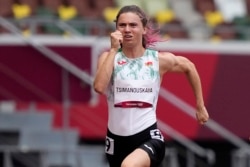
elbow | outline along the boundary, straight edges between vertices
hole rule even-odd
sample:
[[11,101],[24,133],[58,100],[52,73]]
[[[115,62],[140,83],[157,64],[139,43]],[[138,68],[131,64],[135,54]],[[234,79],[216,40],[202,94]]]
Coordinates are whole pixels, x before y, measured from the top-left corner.
[[104,89],[102,85],[94,83],[94,86],[93,86],[96,93],[101,94],[105,94],[106,89]]
[[99,94],[105,94],[105,91],[101,89],[95,88],[94,87],[95,92]]

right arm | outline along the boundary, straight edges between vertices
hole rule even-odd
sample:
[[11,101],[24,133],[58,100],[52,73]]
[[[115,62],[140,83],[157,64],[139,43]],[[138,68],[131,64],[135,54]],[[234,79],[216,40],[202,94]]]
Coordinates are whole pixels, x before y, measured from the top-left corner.
[[115,53],[116,55],[117,51],[113,49],[112,49],[108,52],[104,52],[100,57],[98,61],[97,70],[96,75],[94,81],[94,89],[97,93],[104,94],[107,87],[110,81],[111,75],[112,75]]
[[114,31],[116,32],[111,33],[110,38],[111,36],[111,48],[109,52],[104,52],[100,57],[98,61],[97,68],[97,70],[93,85],[94,89],[97,93],[104,94],[110,81],[114,66],[114,59],[117,52],[120,46],[120,44],[122,41],[122,34],[118,31]]

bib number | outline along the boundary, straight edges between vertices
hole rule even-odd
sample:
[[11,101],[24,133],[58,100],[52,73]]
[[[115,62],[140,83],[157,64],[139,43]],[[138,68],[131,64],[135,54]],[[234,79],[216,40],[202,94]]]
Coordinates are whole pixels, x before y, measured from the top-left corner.
[[114,153],[114,139],[110,138],[111,137],[106,137],[106,143],[105,152],[108,154],[113,155]]
[[163,141],[164,141],[164,138],[159,129],[153,129],[155,130],[151,130],[150,133],[152,139],[157,139]]

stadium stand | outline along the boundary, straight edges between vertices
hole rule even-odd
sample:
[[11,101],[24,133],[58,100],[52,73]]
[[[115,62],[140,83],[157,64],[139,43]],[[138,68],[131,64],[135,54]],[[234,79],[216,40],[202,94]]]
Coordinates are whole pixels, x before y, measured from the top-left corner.
[[21,19],[26,18],[31,16],[32,12],[32,10],[31,6],[28,5],[28,4],[20,2],[20,0],[15,0],[12,6],[12,11],[15,19]]
[[59,19],[63,21],[66,21],[77,18],[78,16],[79,15],[77,10],[75,6],[71,4],[69,0],[63,0],[61,4],[58,7],[58,11]]
[[12,14],[12,10],[11,5],[12,7],[12,1],[8,0],[9,1],[4,0],[0,0],[0,16],[8,18],[6,17],[12,17],[13,15]]
[[168,23],[163,24],[161,27],[161,34],[164,38],[169,39],[188,39],[189,37],[189,35],[187,29],[184,27],[183,22],[182,22],[177,19],[173,19],[173,20],[168,22]]
[[[167,36],[173,39],[180,39],[207,40],[214,40],[220,36],[217,29],[221,29],[220,27],[228,26],[229,30],[233,25],[237,35],[233,35],[229,38],[224,37],[220,37],[220,40],[249,40],[249,23],[249,0],[230,1],[224,5],[226,1],[220,0],[159,0],[155,1],[145,0],[125,0],[106,0],[100,1],[96,0],[90,1],[92,0],[57,0],[53,1],[47,0],[5,0],[0,0],[0,16],[10,19],[13,22],[22,30],[24,35],[29,35],[33,33],[41,34],[60,35],[70,35],[70,32],[64,32],[60,26],[58,26],[58,21],[64,21],[81,34],[84,35],[105,36],[115,29],[113,23],[116,14],[121,6],[131,4],[135,4],[144,9],[156,24],[158,24],[163,36]],[[8,31],[0,25],[0,33],[8,33]],[[62,6],[68,2],[68,7]],[[179,35],[175,35],[177,30]],[[172,28],[170,27],[176,27],[176,30]]]
[[70,130],[64,131],[66,130],[30,130],[25,129],[21,131],[20,135],[20,139],[18,145],[22,150],[42,150],[42,155],[44,160],[43,162],[47,166],[61,166],[66,165],[64,166],[78,167],[79,165],[77,162],[79,161],[78,152],[75,150],[77,149],[79,136],[77,131]]
[[0,129],[5,130],[22,130],[28,128],[38,129],[40,130],[44,129],[49,130],[52,126],[52,115],[50,112],[46,112],[42,113],[42,112],[37,113],[33,113],[27,112],[23,111],[25,112],[16,112],[8,113],[0,112]]
[[[5,164],[7,160],[8,160],[12,167],[30,167],[35,166],[39,167],[44,165],[49,167],[56,166],[62,166],[79,167],[78,143],[79,137],[78,131],[72,129],[68,129],[67,131],[60,129],[53,129],[53,116],[51,112],[47,111],[43,111],[39,112],[35,111],[19,111],[5,112],[1,109],[0,116],[0,147],[6,150],[13,151],[9,156],[9,158],[2,160]],[[1,148],[1,155],[3,150]],[[13,146],[11,147],[5,147],[7,146]]]
[[247,13],[246,2],[245,0],[238,0],[236,1],[232,0],[228,1],[222,0],[214,0],[216,8],[219,10],[223,17],[226,23],[227,22],[232,22],[234,18],[239,17],[245,17]]
[[[204,29],[204,24],[201,16],[195,9],[192,0],[169,0],[169,3],[172,10],[175,16],[175,19],[178,19],[180,23],[181,21],[182,28],[184,28],[189,37],[189,38],[196,39],[201,39],[206,37],[202,36],[205,33],[199,33],[200,31],[200,29]],[[173,38],[175,38],[174,36]]]
[[[50,6],[47,2],[49,1],[45,1],[39,0],[38,6],[36,11],[36,15],[38,18],[45,19],[53,19],[57,18],[57,7]],[[63,33],[62,30],[52,23],[50,24],[43,24],[39,25],[38,29],[39,33],[44,34],[61,34]]]

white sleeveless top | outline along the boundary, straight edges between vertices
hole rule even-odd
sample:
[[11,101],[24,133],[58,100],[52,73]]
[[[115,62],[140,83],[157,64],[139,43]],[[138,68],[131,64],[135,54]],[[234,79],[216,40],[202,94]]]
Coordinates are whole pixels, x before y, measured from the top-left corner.
[[156,122],[156,107],[158,99],[158,95],[160,87],[159,62],[158,57],[158,52],[150,49],[146,49],[144,55],[141,57],[133,59],[129,59],[120,51],[115,55],[114,66],[114,70],[112,76],[111,82],[108,89],[107,93],[108,107],[109,111],[108,122],[108,127],[111,132],[117,135],[123,136],[127,136],[135,134],[147,128]]

